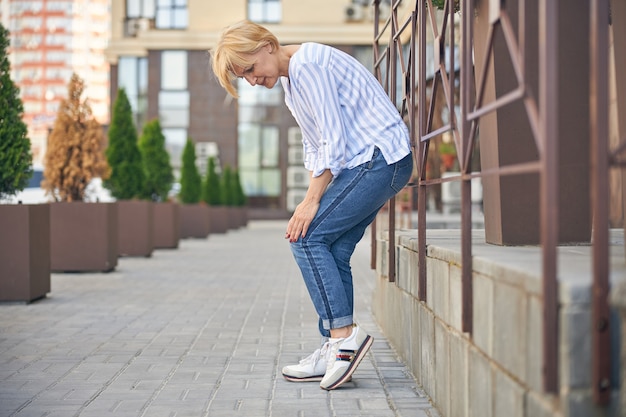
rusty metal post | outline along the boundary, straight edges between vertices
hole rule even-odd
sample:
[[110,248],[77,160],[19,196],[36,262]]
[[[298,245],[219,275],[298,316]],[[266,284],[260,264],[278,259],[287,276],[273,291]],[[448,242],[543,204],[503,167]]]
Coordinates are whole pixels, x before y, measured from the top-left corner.
[[608,303],[609,287],[608,240],[609,219],[608,197],[608,112],[608,23],[609,9],[608,0],[592,0],[590,14],[590,87],[591,145],[593,225],[593,247],[592,340],[593,365],[592,370],[592,387],[595,404],[604,405],[609,402],[611,393],[610,375],[611,371],[610,328],[609,324],[610,310]]
[[424,183],[426,173],[426,169],[425,165],[426,161],[425,153],[427,148],[425,143],[421,139],[426,133],[426,76],[425,72],[426,52],[426,13],[424,1],[418,1],[417,26],[419,33],[418,37],[419,43],[417,47],[418,51],[418,80],[417,84],[418,92],[418,137],[417,148],[418,170],[419,177],[418,186],[418,299],[421,301],[426,301],[427,297],[426,244],[426,209],[427,189]]
[[543,146],[541,184],[541,242],[543,249],[543,384],[544,391],[557,394],[558,390],[558,296],[557,265],[556,261],[559,223],[558,218],[559,191],[558,152],[559,127],[558,122],[559,91],[558,75],[559,71],[558,48],[558,16],[560,0],[541,0],[539,15],[540,20],[539,27],[540,51],[539,56],[539,82],[541,129]]
[[[467,0],[462,3],[462,10],[461,67],[460,75],[461,79],[461,124],[460,128],[461,134],[461,167],[462,173],[471,173],[471,166],[469,163],[471,150],[470,123],[467,115],[473,107],[472,91],[470,87],[473,83],[473,58],[472,49],[474,0]],[[462,331],[472,333],[473,327],[472,257],[471,183],[471,179],[463,180],[462,193],[462,217],[461,221],[462,233],[461,239],[462,251],[462,290]]]

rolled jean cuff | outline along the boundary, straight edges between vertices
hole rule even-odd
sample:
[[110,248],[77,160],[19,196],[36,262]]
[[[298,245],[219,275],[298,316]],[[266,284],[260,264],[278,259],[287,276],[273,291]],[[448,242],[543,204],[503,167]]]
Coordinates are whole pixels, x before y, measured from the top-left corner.
[[353,315],[342,317],[330,320],[326,320],[326,319],[322,321],[323,328],[328,330],[340,328],[353,325]]

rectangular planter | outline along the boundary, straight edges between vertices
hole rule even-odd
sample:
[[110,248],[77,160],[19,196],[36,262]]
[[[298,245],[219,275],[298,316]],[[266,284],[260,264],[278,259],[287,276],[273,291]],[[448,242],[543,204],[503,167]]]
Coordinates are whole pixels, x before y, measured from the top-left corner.
[[210,219],[209,206],[203,203],[196,204],[180,204],[180,233],[182,239],[189,238],[207,238],[210,232]]
[[223,206],[209,206],[210,224],[210,233],[222,234],[226,233],[232,226],[231,221],[228,210],[229,210],[229,207]]
[[0,269],[0,301],[19,301],[30,302],[44,297],[51,290],[50,265],[50,208],[48,204],[20,205],[0,205]]
[[164,202],[162,203],[154,203],[153,229],[154,237],[154,249],[173,249],[178,248],[180,237],[180,211],[178,203]]
[[155,203],[151,201],[131,200],[117,200],[118,214],[118,250],[120,256],[151,257],[154,248],[153,229],[153,208]]
[[51,271],[56,272],[81,272],[96,271],[109,272],[116,268],[118,261],[118,218],[117,202],[109,203],[60,202],[50,204],[51,244]]

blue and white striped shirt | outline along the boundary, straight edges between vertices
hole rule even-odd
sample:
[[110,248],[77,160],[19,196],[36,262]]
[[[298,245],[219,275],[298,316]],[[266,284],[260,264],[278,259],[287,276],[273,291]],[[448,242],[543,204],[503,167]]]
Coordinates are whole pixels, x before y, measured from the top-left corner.
[[303,43],[289,61],[289,77],[282,77],[281,82],[285,91],[285,102],[302,130],[305,166],[316,178],[329,168],[335,178],[343,169],[349,169],[371,160],[375,147],[379,148],[388,164],[397,162],[410,153],[410,143],[408,129],[382,87],[370,71],[349,54],[329,46],[315,43]]

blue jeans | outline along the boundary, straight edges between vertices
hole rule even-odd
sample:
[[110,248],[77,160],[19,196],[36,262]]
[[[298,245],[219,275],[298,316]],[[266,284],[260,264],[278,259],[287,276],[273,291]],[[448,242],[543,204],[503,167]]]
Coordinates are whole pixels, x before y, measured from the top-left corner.
[[365,231],[383,205],[406,185],[412,173],[413,161],[411,153],[396,163],[388,165],[379,149],[376,147],[371,161],[348,170],[344,170],[330,183],[321,199],[319,209],[308,230],[306,236],[291,244],[292,251],[302,274],[310,296],[319,317],[319,328],[322,336],[330,337],[330,329],[353,325],[353,284],[350,260],[356,246],[363,236]]

